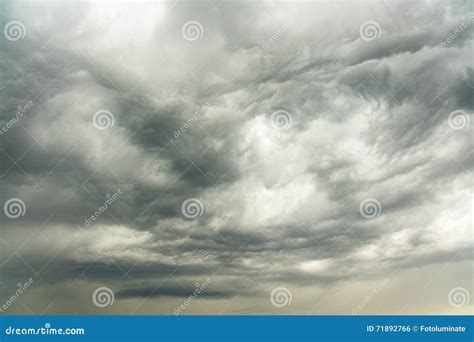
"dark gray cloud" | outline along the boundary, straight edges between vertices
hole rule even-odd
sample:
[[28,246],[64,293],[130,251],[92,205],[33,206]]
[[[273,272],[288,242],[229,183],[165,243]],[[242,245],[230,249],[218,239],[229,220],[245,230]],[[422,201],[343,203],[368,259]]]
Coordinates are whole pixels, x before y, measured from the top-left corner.
[[[440,304],[451,287],[473,287],[466,268],[472,260],[472,123],[474,75],[472,67],[472,6],[466,2],[269,3],[162,2],[126,3],[25,3],[20,1],[0,4],[2,28],[16,20],[24,26],[25,37],[16,40],[4,34],[0,43],[0,204],[17,197],[25,203],[25,215],[16,218],[0,215],[2,284],[9,290],[32,276],[36,283],[23,303],[33,311],[48,307],[51,312],[64,313],[61,308],[81,306],[81,312],[95,312],[91,297],[95,287],[106,286],[114,290],[121,313],[141,313],[147,301],[158,307],[176,307],[195,290],[193,284],[209,278],[213,281],[200,297],[200,304],[232,313],[271,312],[270,293],[276,287],[290,288],[295,302],[281,313],[310,313],[335,292],[342,294],[328,306],[357,307],[378,280],[389,278],[392,289],[410,282],[413,298],[427,286],[411,271],[418,268],[425,279],[443,278],[424,306]],[[361,214],[360,204],[371,197],[380,203],[378,215],[370,219]],[[183,212],[182,204],[195,197],[202,205],[197,214]],[[393,298],[409,306],[400,293],[382,293],[379,300],[388,305]],[[462,268],[458,276],[440,276],[434,267]],[[93,118],[96,113],[110,112],[106,130]],[[362,28],[367,22],[375,28],[375,38],[365,37]],[[191,307],[189,313],[208,313],[201,307]],[[457,111],[461,124],[449,116]],[[196,31],[184,29],[191,20]],[[19,303],[10,310],[23,311]]]
[[[133,298],[138,297],[151,298],[164,296],[173,297],[186,298],[193,295],[195,288],[180,288],[179,284],[175,284],[175,287],[161,287],[157,289],[156,287],[144,288],[134,288],[130,289],[122,290],[117,293],[117,298]],[[219,291],[215,291],[207,290],[202,293],[202,297],[221,298],[228,298],[233,296],[233,292]]]

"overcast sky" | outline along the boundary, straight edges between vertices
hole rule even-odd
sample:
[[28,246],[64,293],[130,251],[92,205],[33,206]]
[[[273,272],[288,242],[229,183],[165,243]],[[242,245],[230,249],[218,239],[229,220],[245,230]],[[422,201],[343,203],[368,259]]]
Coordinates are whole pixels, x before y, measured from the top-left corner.
[[[84,314],[465,314],[472,310],[473,266],[472,192],[473,148],[473,104],[472,31],[474,20],[471,1],[335,2],[229,2],[210,0],[197,3],[181,2],[1,2],[0,7],[0,200],[0,307],[31,277],[32,285],[8,306],[7,313]],[[106,292],[106,303],[97,305],[97,288]]]

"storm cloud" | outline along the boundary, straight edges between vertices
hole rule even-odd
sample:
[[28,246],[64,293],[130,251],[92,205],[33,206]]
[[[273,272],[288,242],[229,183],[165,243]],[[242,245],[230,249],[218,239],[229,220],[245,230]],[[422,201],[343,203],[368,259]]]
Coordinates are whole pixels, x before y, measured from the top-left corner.
[[[451,289],[460,287],[472,294],[473,231],[472,227],[473,101],[472,31],[474,19],[471,2],[424,1],[382,2],[171,2],[17,2],[0,4],[3,34],[0,40],[0,202],[2,206],[0,252],[0,300],[10,298],[20,283],[34,278],[34,283],[7,313],[38,313],[171,314],[195,289],[195,284],[210,278],[210,284],[183,313],[192,314],[350,314],[377,287],[380,291],[361,313],[431,313],[463,313],[473,305],[452,306],[448,298]],[[94,289],[108,287],[116,297],[112,305],[101,308],[94,304]],[[274,291],[284,289],[286,305],[275,304]]]

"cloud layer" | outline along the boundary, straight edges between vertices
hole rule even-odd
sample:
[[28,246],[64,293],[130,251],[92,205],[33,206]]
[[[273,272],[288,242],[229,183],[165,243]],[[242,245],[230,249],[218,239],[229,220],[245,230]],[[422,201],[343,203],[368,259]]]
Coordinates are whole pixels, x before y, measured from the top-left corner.
[[[428,1],[391,3],[379,2],[275,2],[41,3],[2,3],[2,26],[16,25],[20,36],[6,30],[0,44],[0,194],[2,206],[1,279],[5,301],[15,292],[17,283],[33,278],[36,282],[9,311],[25,313],[115,313],[170,314],[208,278],[209,284],[185,312],[191,314],[299,313],[304,314],[333,313],[379,313],[463,313],[466,308],[449,305],[448,292],[458,286],[471,290],[473,249],[472,208],[473,131],[472,4]],[[95,288],[106,286],[115,292],[114,306],[98,309],[91,299]],[[292,299],[283,308],[271,302],[272,289],[288,288]],[[11,199],[18,199],[20,213],[17,217],[5,204]]]

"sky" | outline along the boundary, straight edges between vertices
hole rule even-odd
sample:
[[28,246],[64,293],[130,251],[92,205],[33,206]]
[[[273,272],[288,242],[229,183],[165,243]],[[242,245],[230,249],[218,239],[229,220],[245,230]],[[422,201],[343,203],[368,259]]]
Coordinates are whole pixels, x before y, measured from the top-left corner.
[[331,2],[225,1],[212,0],[195,2],[29,1],[0,3],[0,175],[0,308],[2,314],[140,314],[148,315],[373,314],[472,314],[473,274],[473,94],[474,80],[472,40],[474,12],[470,1],[341,1]]

